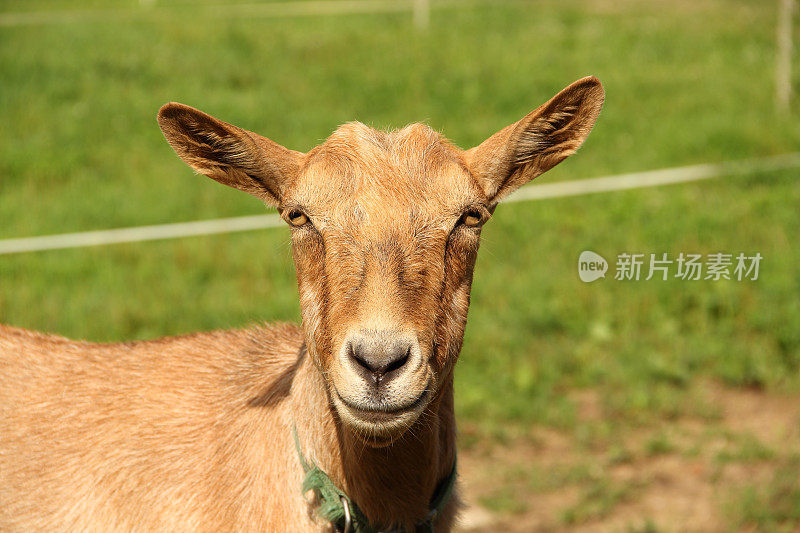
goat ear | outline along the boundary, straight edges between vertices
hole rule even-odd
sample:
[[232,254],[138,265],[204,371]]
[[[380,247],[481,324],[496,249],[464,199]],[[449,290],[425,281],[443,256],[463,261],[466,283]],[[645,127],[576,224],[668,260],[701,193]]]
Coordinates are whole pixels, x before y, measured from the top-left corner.
[[568,86],[547,102],[517,122],[501,130],[479,145],[465,152],[467,164],[473,174],[477,177],[487,196],[493,203],[497,203],[500,199],[554,166],[570,155],[576,152],[590,132],[600,112],[604,98],[604,90],[598,79],[592,76],[580,79]]
[[158,123],[166,139],[180,158],[196,171],[224,184],[246,192],[276,206],[280,203],[284,190],[299,174],[303,154],[288,149],[266,138],[221,121],[194,108],[178,103],[168,103],[161,108],[158,115]]

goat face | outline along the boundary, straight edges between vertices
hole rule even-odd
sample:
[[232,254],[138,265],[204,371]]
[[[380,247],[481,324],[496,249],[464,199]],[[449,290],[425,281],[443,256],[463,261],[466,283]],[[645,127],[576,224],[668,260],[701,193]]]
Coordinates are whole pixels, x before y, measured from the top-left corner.
[[369,443],[377,445],[395,440],[421,416],[450,380],[462,340],[481,228],[501,198],[574,153],[589,133],[599,113],[604,94],[598,79],[587,77],[574,83],[524,118],[504,128],[476,147],[462,152],[425,125],[416,124],[391,133],[380,132],[356,122],[343,125],[329,139],[306,154],[289,150],[263,137],[241,129],[181,104],[166,104],[158,115],[166,138],[181,158],[196,170],[216,180],[252,194],[277,207],[291,229],[307,349],[322,376],[331,401],[343,423]]
[[343,420],[371,440],[391,438],[411,425],[440,390],[440,384],[449,376],[458,355],[468,309],[470,287],[481,227],[490,215],[490,203],[476,178],[468,171],[462,153],[429,128],[418,124],[387,134],[354,122],[341,127],[323,144],[310,152],[299,177],[284,193],[280,211],[292,228],[292,240],[308,351],[326,378],[331,400]]

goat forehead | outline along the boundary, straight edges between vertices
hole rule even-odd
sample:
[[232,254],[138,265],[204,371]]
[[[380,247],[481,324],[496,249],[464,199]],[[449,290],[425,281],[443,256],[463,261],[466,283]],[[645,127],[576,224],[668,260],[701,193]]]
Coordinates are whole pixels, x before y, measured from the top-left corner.
[[383,217],[379,220],[362,223],[344,224],[337,220],[323,228],[323,234],[327,237],[331,249],[339,252],[346,250],[350,253],[363,254],[385,254],[389,251],[403,256],[420,254],[445,242],[447,235],[446,229],[421,218],[392,219],[391,217]]
[[311,151],[304,172],[293,188],[292,195],[297,202],[336,218],[336,210],[345,213],[359,213],[371,219],[382,213],[391,213],[395,217],[418,217],[425,213],[437,213],[446,207],[471,201],[476,196],[476,184],[463,164],[458,150],[433,130],[423,124],[414,124],[393,132],[381,132],[359,123],[349,123],[340,127],[323,144]]

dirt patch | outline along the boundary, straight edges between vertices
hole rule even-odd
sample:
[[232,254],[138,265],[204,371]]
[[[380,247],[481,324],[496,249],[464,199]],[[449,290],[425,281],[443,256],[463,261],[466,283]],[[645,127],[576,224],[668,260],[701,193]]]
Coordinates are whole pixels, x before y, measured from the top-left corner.
[[[719,532],[741,527],[758,530],[740,522],[731,504],[746,486],[766,486],[786,459],[800,454],[800,395],[781,395],[749,390],[730,389],[709,383],[700,386],[700,394],[719,415],[705,420],[689,417],[631,427],[620,423],[617,433],[589,447],[579,434],[547,429],[533,430],[500,445],[482,441],[462,452],[459,459],[464,499],[469,508],[458,531],[478,533],[494,531],[523,532],[600,531]],[[581,425],[613,424],[596,395],[587,390],[574,395]]]
[[728,389],[712,385],[709,389],[709,397],[720,407],[725,426],[736,432],[750,433],[763,442],[780,447],[794,444],[800,449],[800,399],[796,396],[780,394],[766,394],[760,391]]

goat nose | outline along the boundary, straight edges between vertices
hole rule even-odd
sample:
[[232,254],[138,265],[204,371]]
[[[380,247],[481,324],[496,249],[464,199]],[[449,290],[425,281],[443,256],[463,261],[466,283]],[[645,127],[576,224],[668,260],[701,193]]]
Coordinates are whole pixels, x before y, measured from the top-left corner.
[[349,341],[348,348],[349,357],[355,362],[356,370],[366,379],[378,385],[397,374],[400,369],[404,367],[410,358],[413,346],[411,341],[404,339],[398,339],[390,334],[386,335],[376,334],[378,335],[359,335]]

